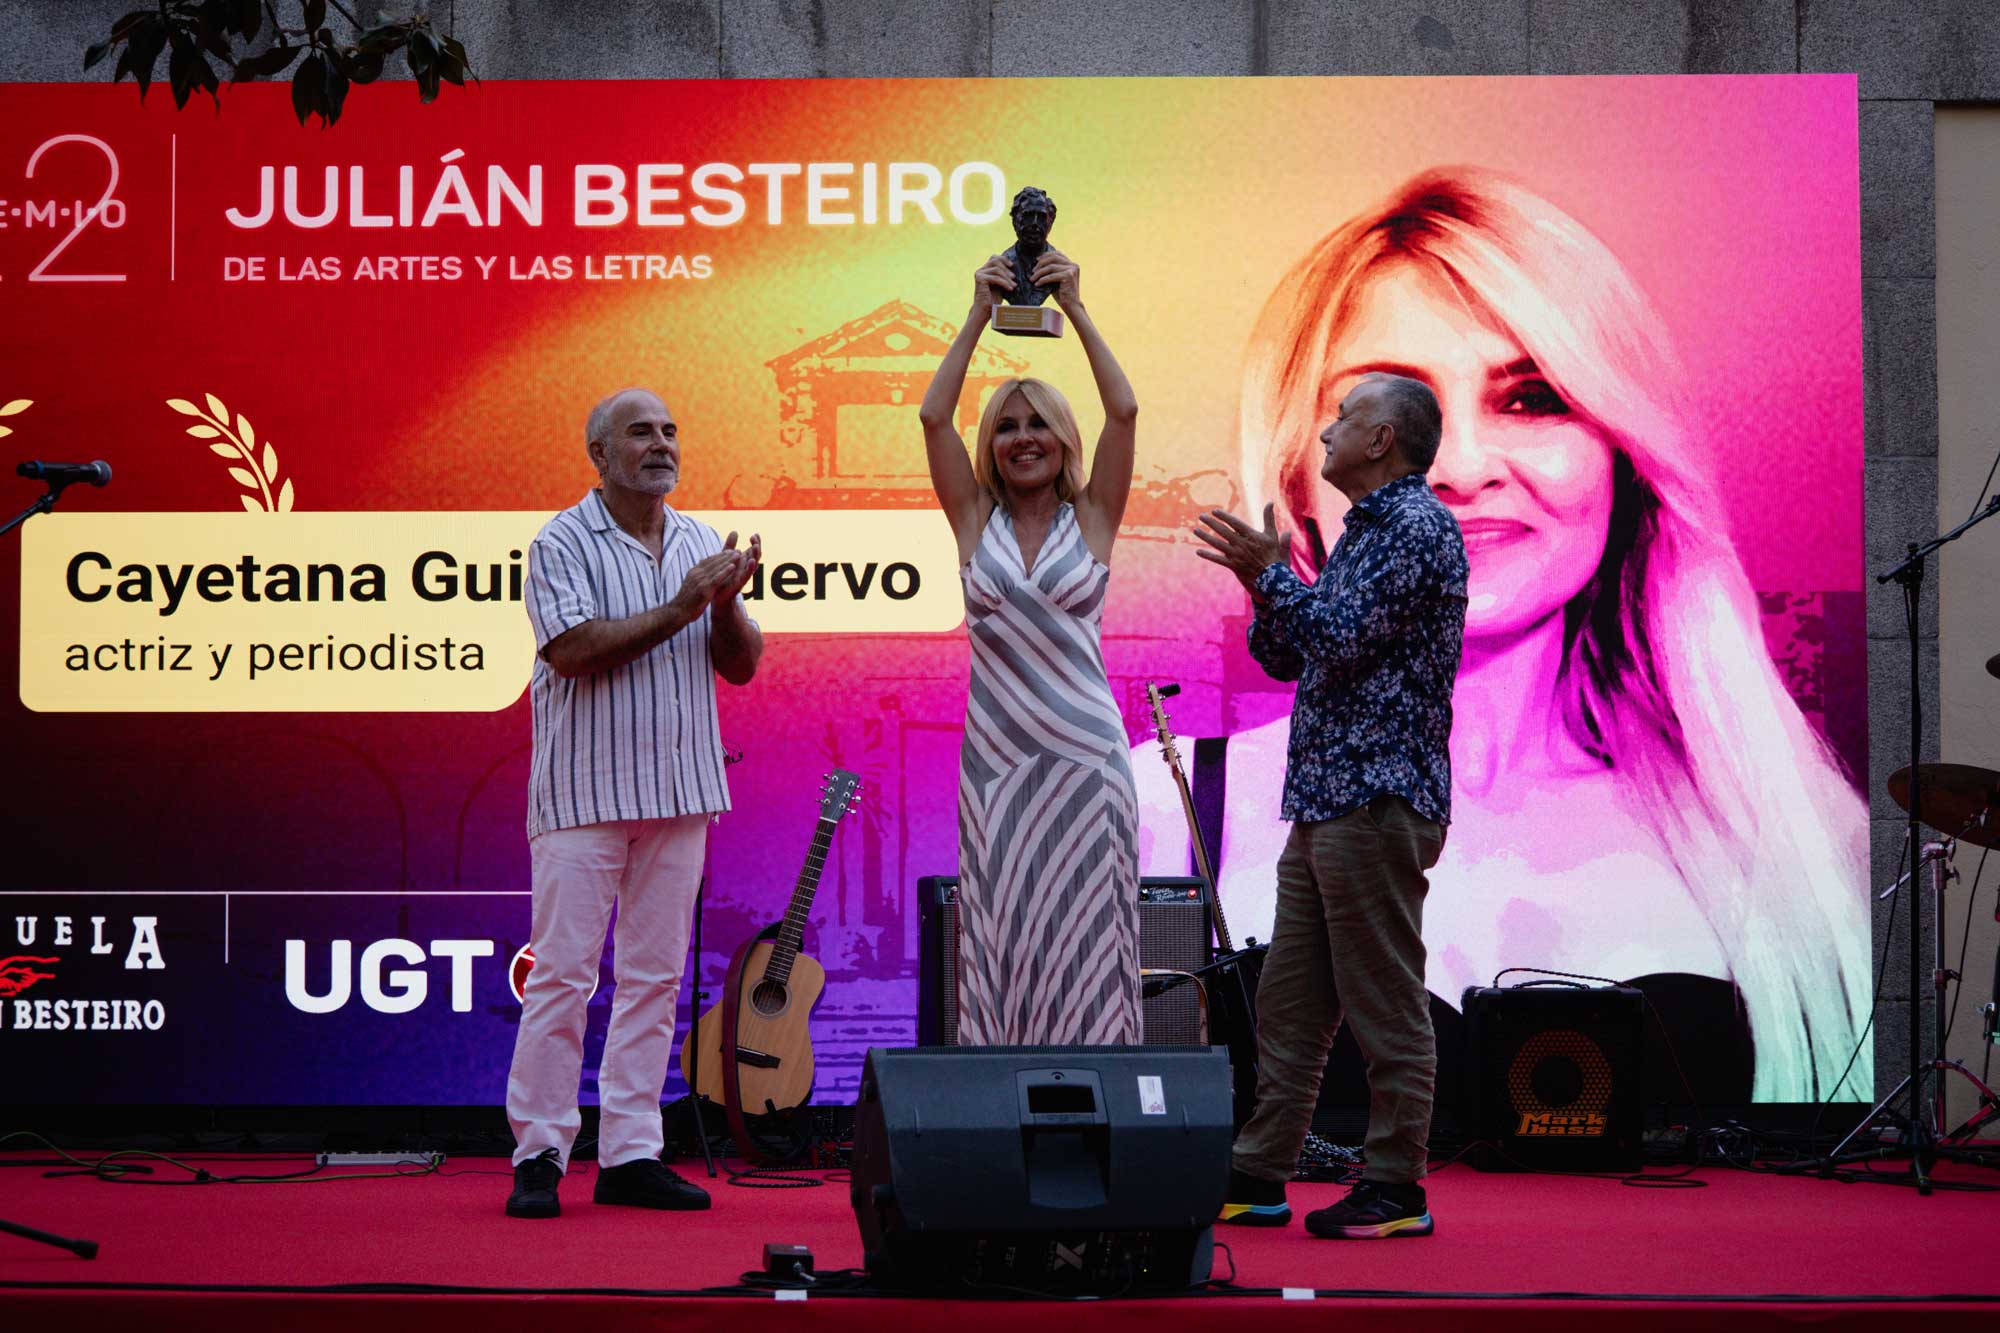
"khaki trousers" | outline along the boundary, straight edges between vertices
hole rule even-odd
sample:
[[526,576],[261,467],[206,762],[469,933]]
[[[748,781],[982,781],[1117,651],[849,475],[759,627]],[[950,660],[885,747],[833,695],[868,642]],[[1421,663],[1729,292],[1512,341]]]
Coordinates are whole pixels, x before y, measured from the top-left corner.
[[1343,1019],[1349,1020],[1368,1067],[1370,1099],[1365,1178],[1390,1183],[1410,1183],[1423,1177],[1436,1068],[1436,1046],[1430,1019],[1421,925],[1427,873],[1441,854],[1445,832],[1396,796],[1381,796],[1339,819],[1296,823],[1279,862],[1274,933],[1258,991],[1259,1066],[1257,1110],[1234,1144],[1234,1167],[1253,1177],[1282,1181],[1291,1178],[1310,1125],[1330,1049]]

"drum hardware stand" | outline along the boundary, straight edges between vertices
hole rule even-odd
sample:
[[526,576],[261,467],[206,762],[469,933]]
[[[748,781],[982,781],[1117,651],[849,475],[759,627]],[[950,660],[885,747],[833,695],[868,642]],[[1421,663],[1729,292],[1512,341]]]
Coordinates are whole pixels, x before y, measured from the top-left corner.
[[[1969,1118],[1944,1136],[1946,1141],[1967,1139],[1982,1126],[2000,1118],[2000,1096],[1979,1077],[1974,1077],[1961,1061],[1946,1061],[1946,1067],[1955,1069],[1974,1085],[1979,1094],[1979,1106]],[[1993,992],[1988,1002],[1980,1007],[1982,1044],[1988,1048],[1988,1062],[1992,1045],[2000,1044],[2000,951],[1996,951]],[[1943,1123],[1943,1099],[1941,1091],[1938,1101],[1939,1123]],[[2000,902],[1996,902],[1995,919],[2000,922]],[[1986,823],[1987,812],[1982,812],[1980,823]],[[1960,975],[1959,984],[1962,990],[1965,979]],[[1994,1164],[1989,1155],[1981,1160]],[[1937,928],[1941,931],[1942,920],[1940,915]],[[2000,665],[2000,658],[1996,658],[1992,665]],[[1940,1035],[1940,1055],[1943,1039]]]
[[[1952,862],[1958,838],[1922,845],[1917,870],[1878,894],[1878,899],[1887,897],[1909,881],[1914,901],[1919,880],[1927,866],[1931,892],[1933,1022],[1931,1055],[1892,1089],[1828,1156],[1808,1164],[1829,1179],[1840,1162],[1876,1160],[1909,1151],[1927,1150],[1931,1159],[1921,1165],[1925,1172],[1938,1156],[1951,1160],[1986,1161],[1986,1156],[1944,1146],[1947,1140],[1960,1138],[1989,1119],[2000,1116],[2000,1100],[1961,1063],[1945,1056],[1944,1035],[1948,985],[1960,975],[1944,967],[1944,900],[1947,883],[1960,877]],[[1849,1152],[1849,1146],[1907,1091],[1910,1095],[1910,1133],[1915,1142]],[[1973,1084],[1980,1097],[1981,1110],[1965,1124],[1947,1133],[1944,1128],[1945,1104],[1944,1074],[1955,1071]],[[1915,1182],[1923,1194],[1932,1190],[1927,1176],[1919,1174]],[[1926,1090],[1920,1081],[1927,1072],[1931,1083]],[[1918,1009],[1914,992],[1910,1001]],[[1919,1165],[1913,1156],[1913,1170]]]
[[[1928,557],[2000,511],[2000,495],[1996,495],[1962,524],[1926,543],[1908,543],[1906,559],[1875,577],[1878,584],[1898,583],[1903,592],[1908,650],[1910,701],[1910,761],[1905,844],[1913,867],[1908,909],[1909,958],[1907,991],[1909,1010],[1909,1070],[1905,1077],[1826,1158],[1797,1164],[1797,1170],[1814,1170],[1829,1178],[1842,1161],[1908,1156],[1908,1180],[1925,1196],[1934,1190],[1930,1172],[1938,1157],[1972,1160],[1972,1156],[1939,1145],[1940,1127],[1933,1122],[1943,1109],[1942,1074],[1954,1066],[1971,1079],[1964,1066],[1945,1061],[1942,1042],[1946,972],[1943,966],[1941,932],[1933,943],[1934,1031],[1937,1037],[1930,1060],[1924,1060],[1921,1005],[1922,947],[1921,894],[1916,891],[1916,869],[1929,861],[1933,883],[1933,917],[1942,923],[1942,898],[1948,872],[1946,844],[1924,844],[1920,624],[1920,594]],[[1846,1149],[1865,1129],[1887,1117],[1901,1132],[1895,1145],[1850,1154]],[[1907,1095],[1907,1115],[1893,1116],[1888,1107]]]

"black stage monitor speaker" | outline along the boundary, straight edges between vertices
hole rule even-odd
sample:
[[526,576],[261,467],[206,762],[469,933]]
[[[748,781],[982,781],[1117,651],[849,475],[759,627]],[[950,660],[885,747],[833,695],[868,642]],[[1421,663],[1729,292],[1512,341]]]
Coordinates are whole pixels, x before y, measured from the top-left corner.
[[1467,1093],[1472,1105],[1469,1133],[1482,1142],[1467,1159],[1481,1170],[1627,1170],[1640,1166],[1643,1102],[1640,1079],[1644,996],[1629,986],[1587,988],[1543,983],[1508,988],[1468,987],[1462,999],[1466,1023]]
[[1232,1133],[1230,1066],[1223,1051],[1181,1047],[921,1047],[870,1050],[855,1111],[851,1195],[871,1279],[883,1285],[937,1291],[1021,1291],[1052,1295],[1112,1295],[1178,1291],[1210,1278],[1213,1222],[1226,1198]]
[[[918,1040],[921,1045],[956,1045],[958,963],[957,876],[932,876],[919,878],[920,956]],[[1205,888],[1198,877],[1143,877],[1139,891],[1140,958],[1142,968],[1194,973],[1212,962],[1212,938]],[[1147,1045],[1203,1045],[1205,1013],[1197,986],[1176,985],[1143,1001],[1142,1035]]]

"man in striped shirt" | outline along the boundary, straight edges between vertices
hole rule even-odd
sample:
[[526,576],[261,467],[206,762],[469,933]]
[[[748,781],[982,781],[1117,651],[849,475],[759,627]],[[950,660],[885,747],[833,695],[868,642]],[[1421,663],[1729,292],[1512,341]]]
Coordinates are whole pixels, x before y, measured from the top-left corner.
[[627,389],[597,403],[586,422],[586,448],[602,484],[549,522],[530,545],[526,601],[538,649],[531,680],[533,739],[527,822],[532,868],[533,954],[506,1097],[517,1144],[510,1217],[559,1216],[558,1190],[580,1122],[578,1095],[585,1016],[614,903],[616,991],[599,1073],[600,1130],[594,1202],[705,1210],[710,1196],[663,1165],[659,1101],[671,1052],[675,1006],[711,813],[729,809],[716,711],[715,674],[738,686],[752,680],[762,651],[762,634],[739,599],[761,556],[758,536],[744,549],[663,503],[680,478],[677,426],[661,398],[645,389]]

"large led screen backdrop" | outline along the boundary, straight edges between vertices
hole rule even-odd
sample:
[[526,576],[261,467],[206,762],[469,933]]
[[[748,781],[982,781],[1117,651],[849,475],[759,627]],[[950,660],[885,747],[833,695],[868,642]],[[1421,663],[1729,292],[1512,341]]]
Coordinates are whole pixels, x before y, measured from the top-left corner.
[[[1179,682],[1173,720],[1223,791],[1223,897],[1238,936],[1269,933],[1288,694],[1248,660],[1241,589],[1196,556],[1188,525],[1204,506],[1285,513],[1304,567],[1340,533],[1341,507],[1317,478],[1317,428],[1359,367],[1393,364],[1431,380],[1447,417],[1433,482],[1465,527],[1474,572],[1455,735],[1455,821],[1429,897],[1430,989],[1447,1006],[1506,966],[1655,980],[1673,1021],[1758,1099],[1859,1098],[1873,1082],[1867,1051],[1836,1089],[1868,1003],[1856,113],[1851,78],[799,82],[489,84],[424,108],[391,86],[356,95],[335,130],[299,129],[280,88],[233,89],[218,112],[98,86],[0,88],[0,404],[8,459],[109,460],[116,476],[0,541],[7,753],[0,1033],[16,1101],[498,1104],[513,1040],[529,919],[524,821],[531,638],[520,600],[521,553],[541,522],[592,485],[581,425],[598,397],[631,383],[657,387],[682,427],[681,508],[764,537],[768,568],[752,605],[770,640],[756,683],[721,691],[734,809],[715,826],[700,975],[713,991],[736,943],[783,912],[813,830],[819,774],[841,765],[865,780],[820,883],[806,945],[831,976],[816,1024],[820,1101],[851,1097],[863,1049],[914,1035],[918,877],[953,872],[966,650],[950,537],[929,491],[915,409],[985,257],[1012,242],[1005,206],[1027,184],[1055,197],[1055,234],[1141,400],[1138,478],[1113,566],[1104,645],[1140,779],[1147,870],[1185,873],[1189,839],[1143,704],[1146,680]],[[1100,419],[1078,343],[986,336],[971,370],[962,423],[1004,377],[1033,373],[1068,391],[1091,439]],[[592,1005],[593,1060],[610,998],[609,971]]]

